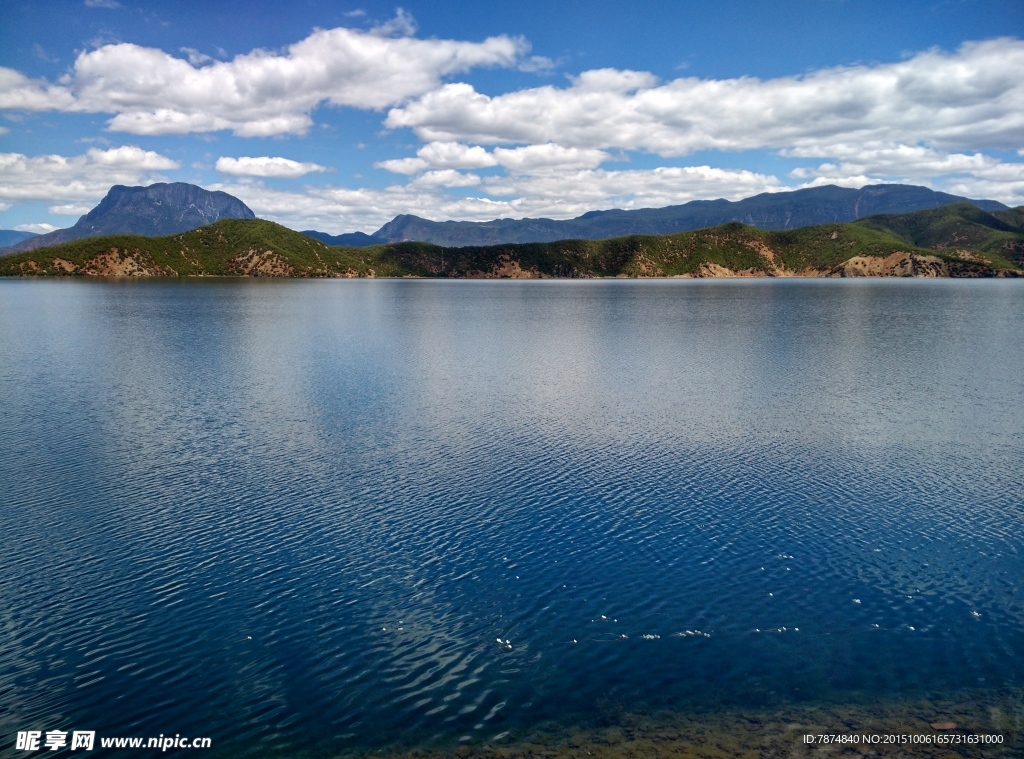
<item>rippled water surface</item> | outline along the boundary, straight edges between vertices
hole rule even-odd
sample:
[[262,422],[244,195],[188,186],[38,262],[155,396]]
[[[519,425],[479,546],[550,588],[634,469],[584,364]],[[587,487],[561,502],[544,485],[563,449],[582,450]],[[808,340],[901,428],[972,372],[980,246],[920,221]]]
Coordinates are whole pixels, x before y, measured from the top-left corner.
[[214,755],[329,753],[514,741],[542,724],[597,724],[611,713],[671,710],[683,714],[926,697],[930,694],[1019,692],[1024,681],[1024,285],[1016,282],[864,281],[681,281],[494,282],[394,281],[120,283],[4,281],[0,287],[0,753],[11,753],[18,729],[90,729],[107,736],[211,735]]

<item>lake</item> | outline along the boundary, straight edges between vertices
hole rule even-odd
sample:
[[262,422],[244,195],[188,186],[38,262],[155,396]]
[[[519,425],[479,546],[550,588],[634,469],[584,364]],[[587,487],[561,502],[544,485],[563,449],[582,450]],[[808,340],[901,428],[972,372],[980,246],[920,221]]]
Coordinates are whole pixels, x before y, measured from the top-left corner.
[[17,731],[92,730],[99,736],[209,736],[208,756],[321,756],[533,746],[608,752],[629,738],[678,745],[703,724],[707,741],[771,741],[803,752],[802,735],[858,728],[918,733],[935,719],[1005,740],[985,755],[1009,755],[1024,748],[1024,289],[1015,281],[910,280],[272,281],[104,282],[0,281],[0,755],[14,757]]

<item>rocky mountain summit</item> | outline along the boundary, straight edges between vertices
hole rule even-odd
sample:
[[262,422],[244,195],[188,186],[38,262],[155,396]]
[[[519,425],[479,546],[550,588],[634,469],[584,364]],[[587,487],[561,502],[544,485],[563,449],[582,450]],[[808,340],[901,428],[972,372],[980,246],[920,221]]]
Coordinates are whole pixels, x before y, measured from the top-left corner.
[[103,200],[72,227],[32,237],[2,250],[4,254],[29,250],[94,236],[128,234],[156,237],[183,233],[227,218],[254,219],[255,215],[241,200],[225,192],[214,192],[186,183],[159,183],[144,187],[113,186]]

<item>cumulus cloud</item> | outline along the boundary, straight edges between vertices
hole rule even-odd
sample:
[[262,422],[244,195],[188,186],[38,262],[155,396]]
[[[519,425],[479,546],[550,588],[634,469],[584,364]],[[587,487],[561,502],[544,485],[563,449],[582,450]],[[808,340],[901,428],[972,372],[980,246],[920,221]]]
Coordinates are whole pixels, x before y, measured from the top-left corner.
[[481,180],[479,176],[471,173],[467,174],[451,169],[443,169],[427,172],[418,177],[410,184],[420,187],[447,187],[451,188],[476,186],[480,184]]
[[215,164],[216,171],[226,174],[240,176],[295,178],[311,173],[319,173],[328,171],[327,167],[311,162],[300,162],[281,157],[220,157]]
[[113,168],[138,172],[176,169],[181,166],[178,162],[152,151],[146,151],[134,146],[123,146],[104,150],[93,148],[86,152],[86,160],[94,168]]
[[52,205],[48,207],[49,212],[57,215],[80,216],[89,212],[95,205],[95,203],[68,203]]
[[469,146],[456,142],[432,142],[420,148],[415,158],[393,159],[376,163],[375,166],[395,173],[412,174],[431,168],[442,168],[463,169],[484,168],[497,165],[497,161],[485,148],[478,146]]
[[[1004,162],[982,151],[993,147],[1024,154],[1024,79],[1024,40],[1000,39],[965,44],[955,52],[928,50],[896,63],[831,68],[793,77],[720,79],[680,78],[664,82],[648,72],[611,69],[586,70],[562,86],[543,86],[489,96],[462,82],[443,84],[445,78],[481,66],[542,67],[543,61],[526,58],[528,46],[524,40],[500,35],[478,43],[415,38],[415,21],[401,9],[392,20],[363,31],[345,28],[318,30],[283,51],[258,50],[221,62],[185,47],[175,54],[131,44],[109,44],[79,55],[68,75],[55,84],[0,67],[0,109],[109,112],[111,129],[151,135],[229,130],[243,136],[302,134],[311,127],[313,110],[322,104],[389,110],[384,126],[411,129],[424,142],[415,155],[377,162],[376,167],[402,176],[388,188],[307,187],[288,192],[266,186],[259,178],[296,178],[328,168],[281,157],[220,157],[215,169],[230,178],[219,187],[239,196],[259,214],[299,228],[371,231],[401,212],[437,219],[484,219],[531,216],[570,217],[596,208],[664,206],[699,198],[737,198],[785,188],[779,178],[756,172],[703,165],[611,170],[602,166],[632,150],[676,158],[704,150],[767,150],[804,165],[789,174],[804,186],[835,184],[858,187],[877,181],[908,181],[975,197],[994,197],[1009,203],[1024,203],[1024,163]],[[0,155],[0,206],[28,198],[53,201],[52,211],[70,213],[98,200],[112,183],[138,183],[178,164],[156,153],[129,147],[71,157]]]
[[970,178],[950,183],[941,189],[965,197],[998,199],[1012,207],[1024,205],[1024,176],[1018,176],[1017,178],[1006,181],[1002,181],[982,178]]
[[1024,163],[999,163],[974,172],[967,176],[955,178],[944,185],[944,190],[955,194],[978,198],[996,198],[1009,205],[1014,206],[1024,205]]
[[66,87],[51,84],[41,79],[31,79],[10,68],[0,67],[0,109],[9,110],[67,110],[74,107],[74,98]]
[[429,167],[429,163],[424,159],[417,157],[411,157],[399,159],[390,159],[374,163],[375,168],[380,168],[395,173],[411,175],[425,170]]
[[387,160],[376,163],[375,167],[402,174],[414,174],[427,169],[470,169],[500,166],[516,173],[533,173],[550,169],[594,168],[612,157],[608,152],[592,149],[568,148],[552,143],[525,146],[512,149],[496,147],[492,153],[480,146],[471,146],[456,142],[431,142],[419,149],[415,157]]
[[[775,177],[747,171],[700,166],[618,171],[576,170],[543,174],[485,178],[451,169],[434,169],[404,184],[396,184],[382,189],[312,186],[290,192],[271,188],[258,181],[247,181],[213,186],[239,197],[259,215],[297,229],[315,228],[333,233],[353,231],[373,231],[399,214],[406,213],[437,220],[457,219],[481,221],[507,217],[516,218],[530,217],[571,218],[596,208],[635,208],[670,205],[708,196],[737,199],[761,192],[784,189]],[[446,188],[479,187],[475,196],[447,193]]]
[[763,80],[751,77],[717,80],[688,77],[661,83],[648,73],[607,69],[583,72],[567,87],[542,86],[490,97],[465,83],[447,84],[389,112],[385,124],[390,128],[410,128],[424,141],[459,141],[486,145],[553,142],[571,148],[644,150],[666,156],[680,156],[700,150],[805,149],[815,146],[825,158],[835,145],[872,141],[914,146],[924,144],[939,150],[968,150],[984,147],[1019,149],[1024,145],[1024,80],[1016,74],[1024,68],[1024,41],[1006,38],[965,44],[953,54],[933,49],[896,63],[826,69],[799,76]]
[[410,213],[428,218],[485,220],[512,213],[514,206],[508,202],[476,197],[461,197],[449,195],[439,188],[412,184],[393,185],[386,188],[352,188],[336,186],[309,186],[299,190],[283,190],[266,186],[261,180],[210,185],[209,189],[225,191],[241,199],[260,217],[273,220],[295,229],[317,229],[335,234],[352,231],[374,231],[400,213]]
[[[789,173],[795,179],[811,179],[804,186],[815,186],[827,184],[856,187],[881,181],[905,182],[923,184],[955,194],[978,198],[994,198],[1011,205],[1024,203],[1024,163],[1006,162],[980,152],[968,153],[952,153],[921,146],[863,144],[834,145],[829,148],[838,161],[822,163],[814,167],[800,167]],[[811,155],[820,155],[820,148],[811,148],[806,151]],[[802,151],[785,151],[786,155],[799,155]]]
[[566,169],[595,168],[605,161],[611,158],[610,154],[602,150],[567,147],[552,143],[546,144],[530,145],[513,149],[495,147],[493,154],[497,163],[514,173],[535,173],[552,169],[562,170]]
[[494,195],[508,195],[530,198],[534,204],[556,206],[566,197],[591,208],[605,207],[630,208],[654,207],[678,204],[700,198],[723,198],[735,200],[764,192],[784,189],[776,177],[745,170],[716,168],[705,166],[661,167],[653,169],[612,171],[602,170],[583,170],[552,173],[544,175],[499,177],[490,178],[485,184],[487,190]]
[[31,80],[10,69],[0,69],[0,108],[114,113],[109,125],[110,130],[152,135],[229,130],[242,137],[305,133],[312,124],[311,111],[321,104],[380,110],[438,87],[443,77],[483,66],[514,66],[529,47],[523,39],[501,35],[478,42],[432,39],[423,40],[408,36],[415,28],[411,17],[401,11],[393,20],[368,31],[346,28],[320,29],[280,53],[258,49],[229,61],[215,61],[186,48],[187,61],[162,50],[127,43],[109,44],[78,55],[72,71],[56,85],[40,80]]
[[[82,155],[68,157],[60,155],[43,155],[31,157],[20,153],[0,153],[0,201],[7,203],[35,201],[71,201],[75,210],[81,208],[83,203],[89,203],[87,210],[105,195],[112,185],[148,183],[162,179],[157,172],[179,168],[179,163],[160,154],[133,146],[123,146],[106,150],[92,148]],[[54,213],[70,213],[66,206],[56,204],[50,208]]]
[[[814,168],[799,167],[790,174],[797,178],[839,176],[858,174],[917,180],[930,177],[950,174],[973,173],[990,169],[1000,164],[997,159],[979,152],[971,154],[959,153],[950,153],[919,145],[869,145],[838,144],[829,146],[826,151],[840,161],[824,163]],[[782,151],[785,156],[820,156],[826,147],[814,146],[798,150]]]
[[31,223],[29,224],[20,224],[15,226],[14,229],[18,231],[29,232],[36,234],[45,234],[53,231],[58,228],[48,223]]

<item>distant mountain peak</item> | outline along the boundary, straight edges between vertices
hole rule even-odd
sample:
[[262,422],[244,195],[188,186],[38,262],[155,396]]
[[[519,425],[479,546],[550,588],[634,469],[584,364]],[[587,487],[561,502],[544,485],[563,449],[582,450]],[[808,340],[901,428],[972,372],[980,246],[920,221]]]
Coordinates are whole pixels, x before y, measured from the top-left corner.
[[4,249],[6,254],[93,236],[117,234],[133,234],[149,236],[165,236],[189,231],[225,218],[253,219],[256,215],[241,200],[225,192],[208,190],[191,184],[178,182],[138,186],[114,185],[96,207],[80,218],[74,226],[31,238]]
[[36,233],[27,232],[16,230],[5,230],[0,230],[0,248],[17,244],[23,241],[37,236]]

